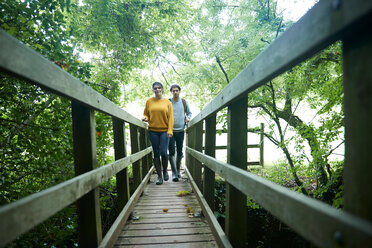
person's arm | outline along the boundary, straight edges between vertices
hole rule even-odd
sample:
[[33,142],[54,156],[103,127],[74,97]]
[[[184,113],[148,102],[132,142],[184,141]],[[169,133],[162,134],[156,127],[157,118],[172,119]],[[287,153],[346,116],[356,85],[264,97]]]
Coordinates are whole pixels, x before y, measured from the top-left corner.
[[142,122],[143,121],[148,122],[149,120],[149,116],[148,105],[148,101],[146,101],[145,108],[143,114]]
[[191,120],[192,114],[189,106],[187,101],[185,99],[186,107],[186,113],[185,122],[186,124]]
[[173,107],[171,102],[169,100],[168,107],[168,128],[167,135],[169,138],[173,136],[173,128],[174,122]]

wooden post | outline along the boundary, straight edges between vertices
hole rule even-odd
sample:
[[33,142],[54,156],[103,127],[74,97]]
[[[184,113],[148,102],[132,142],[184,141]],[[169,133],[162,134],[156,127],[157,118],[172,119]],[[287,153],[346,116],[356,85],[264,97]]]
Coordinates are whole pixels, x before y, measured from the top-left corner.
[[[139,146],[141,151],[145,149],[146,149],[146,134],[145,129],[141,128],[140,127],[139,134]],[[149,170],[148,163],[148,156],[144,156],[142,159],[142,172],[141,170],[142,175],[141,179],[143,179],[146,175]]]
[[[195,126],[193,126],[188,129],[189,130],[188,135],[188,146],[193,149],[195,149]],[[191,174],[193,178],[194,176],[195,160],[192,156],[188,156],[188,160],[187,164],[190,174]]]
[[[195,150],[202,152],[203,142],[203,121],[200,121],[200,122],[196,124],[194,129],[195,135],[194,133],[195,141]],[[195,159],[194,164],[194,173],[193,177],[195,182],[199,189],[200,191],[202,188],[202,163],[199,161]]]
[[[205,154],[211,156],[211,157],[215,157],[216,139],[216,114],[213,114],[205,120],[205,140],[204,144],[205,148]],[[215,177],[215,172],[210,169],[206,166],[204,166],[203,187],[203,195],[213,213],[215,208],[214,203],[214,199]]]
[[[133,192],[139,186],[142,180],[142,165],[141,161],[137,161],[132,164],[133,178]],[[131,150],[131,154],[134,154],[140,151],[139,146],[139,140],[138,131],[138,127],[132,124],[130,124],[130,130]]]
[[343,62],[344,70],[344,101],[345,123],[345,154],[344,177],[344,204],[345,210],[372,221],[372,189],[370,185],[372,174],[372,157],[371,153],[372,149],[372,134],[371,130],[372,116],[372,35],[370,31],[371,17],[368,25],[368,21],[361,23],[360,28],[364,25],[365,30],[353,30],[354,32],[349,38],[344,40],[343,54],[344,58]]
[[[126,144],[125,135],[125,123],[121,120],[114,117],[112,118],[113,124],[114,147],[115,160],[118,160],[127,156]],[[118,206],[120,212],[128,201],[130,197],[129,184],[128,172],[127,168],[123,169],[123,170],[116,174],[116,183],[118,198]]]
[[[147,167],[150,169],[152,166],[152,157],[153,153],[149,153],[147,156],[147,164],[148,162]],[[146,147],[151,147],[151,144],[148,138],[148,130],[145,130],[145,134],[146,138],[145,137]]]
[[[186,146],[191,148],[190,139],[190,128],[187,128],[185,131],[185,142]],[[190,174],[191,173],[189,165],[190,163],[191,155],[188,154],[190,153],[185,152],[185,166],[184,164],[185,168],[187,165],[189,172],[190,170]]]
[[264,166],[264,123],[261,123],[260,126],[260,130],[261,128],[260,133],[260,164],[263,168]]
[[[72,117],[73,139],[74,155],[75,175],[77,176],[97,168],[96,147],[96,136],[94,112],[93,110],[79,103],[72,101]],[[102,239],[101,217],[100,213],[99,190],[99,186],[85,195],[76,202],[77,206],[78,222],[78,239],[79,247],[97,247]]]
[[[247,97],[243,97],[228,106],[228,137],[227,162],[232,165],[240,168],[246,171],[247,161]],[[227,183],[226,194],[226,209],[225,232],[229,239],[233,247],[246,247],[247,239],[246,235],[247,233],[247,200],[246,196],[234,187]]]

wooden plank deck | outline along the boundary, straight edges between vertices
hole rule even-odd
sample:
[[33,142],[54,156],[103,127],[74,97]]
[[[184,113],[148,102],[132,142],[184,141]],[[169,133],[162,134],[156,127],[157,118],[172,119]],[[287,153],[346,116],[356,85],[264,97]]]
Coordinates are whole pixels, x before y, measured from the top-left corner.
[[[187,177],[184,173],[179,182],[172,182],[171,177],[171,171],[168,171],[171,179],[161,185],[155,185],[156,174],[152,175],[150,180],[143,193],[133,210],[132,218],[127,221],[113,247],[218,247],[211,230],[207,222],[203,216],[200,216],[201,209]],[[190,193],[182,197],[177,195],[179,191],[186,191]],[[187,212],[191,207],[191,213]],[[163,211],[168,208],[167,212]]]

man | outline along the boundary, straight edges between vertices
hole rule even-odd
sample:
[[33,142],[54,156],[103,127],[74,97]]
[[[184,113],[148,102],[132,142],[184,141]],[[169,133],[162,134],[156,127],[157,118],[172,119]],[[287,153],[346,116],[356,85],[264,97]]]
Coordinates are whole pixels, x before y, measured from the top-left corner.
[[[183,155],[183,151],[184,131],[185,127],[190,120],[192,114],[190,110],[189,106],[185,99],[180,98],[181,88],[179,85],[175,84],[170,87],[170,91],[174,97],[168,100],[172,101],[171,102],[173,107],[174,122],[173,129],[173,135],[169,141],[169,160],[171,165],[172,173],[172,181],[177,182],[181,176],[180,172],[181,162]],[[175,144],[177,149],[177,156],[175,161]]]

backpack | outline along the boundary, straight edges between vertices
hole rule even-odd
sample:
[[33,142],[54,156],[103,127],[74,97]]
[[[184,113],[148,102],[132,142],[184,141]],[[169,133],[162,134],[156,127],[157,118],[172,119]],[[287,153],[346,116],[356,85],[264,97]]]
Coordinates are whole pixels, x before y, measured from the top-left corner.
[[[181,98],[183,105],[184,109],[184,113],[187,114],[186,105],[186,100],[182,98]],[[170,102],[172,98],[169,98]]]

